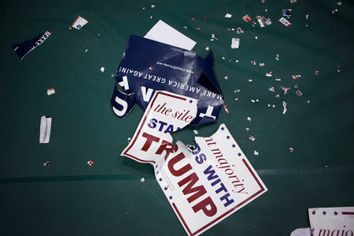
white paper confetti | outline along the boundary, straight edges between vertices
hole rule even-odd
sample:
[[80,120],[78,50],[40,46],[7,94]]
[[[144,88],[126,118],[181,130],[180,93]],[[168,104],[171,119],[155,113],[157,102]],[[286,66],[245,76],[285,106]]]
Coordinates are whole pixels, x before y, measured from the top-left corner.
[[55,89],[53,88],[48,88],[47,91],[47,95],[50,96],[54,94],[55,94]]
[[272,77],[272,71],[268,72],[264,75],[267,77]]
[[239,48],[240,40],[239,38],[232,38],[231,44],[231,48],[234,49],[235,49]]
[[286,19],[283,17],[279,19],[279,22],[285,26],[287,27],[291,26],[291,22],[290,22]]
[[230,19],[232,16],[232,14],[228,13],[226,13],[224,17],[227,19]]

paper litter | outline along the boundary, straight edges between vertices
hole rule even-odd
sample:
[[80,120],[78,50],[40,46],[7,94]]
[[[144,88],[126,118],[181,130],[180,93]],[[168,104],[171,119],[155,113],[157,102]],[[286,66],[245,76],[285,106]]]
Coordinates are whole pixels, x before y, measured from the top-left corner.
[[42,116],[40,122],[40,128],[39,143],[42,144],[48,143],[50,142],[51,128],[52,119],[53,118],[49,117]]

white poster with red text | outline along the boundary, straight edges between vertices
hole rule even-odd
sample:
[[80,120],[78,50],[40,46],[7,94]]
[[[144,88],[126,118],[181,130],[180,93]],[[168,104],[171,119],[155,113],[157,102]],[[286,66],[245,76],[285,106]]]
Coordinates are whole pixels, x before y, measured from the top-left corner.
[[195,137],[196,144],[192,152],[180,141],[173,145],[171,133],[186,126],[195,118],[197,107],[197,100],[182,96],[160,91],[155,94],[148,107],[130,143],[121,154],[140,162],[153,164],[154,168],[156,179],[188,235],[198,235],[216,224],[267,191],[266,187],[253,168],[225,125],[221,124],[216,133],[209,137]]

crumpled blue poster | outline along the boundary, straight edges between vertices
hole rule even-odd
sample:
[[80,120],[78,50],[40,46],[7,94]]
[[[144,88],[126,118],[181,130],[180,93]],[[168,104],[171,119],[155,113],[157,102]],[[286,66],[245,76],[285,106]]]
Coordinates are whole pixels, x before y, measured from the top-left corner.
[[132,110],[136,102],[144,111],[156,90],[168,91],[173,93],[190,97],[198,100],[197,109],[197,115],[191,124],[197,126],[216,122],[224,101],[224,97],[213,70],[214,59],[212,52],[205,58],[200,57],[194,52],[165,44],[137,36],[131,36],[119,66],[115,77],[116,83],[114,87],[111,103],[114,113],[119,117],[125,117]]
[[17,56],[22,60],[26,55],[35,49],[46,41],[52,33],[53,32],[47,31],[44,32],[34,37],[33,38],[20,43],[13,44],[12,47]]

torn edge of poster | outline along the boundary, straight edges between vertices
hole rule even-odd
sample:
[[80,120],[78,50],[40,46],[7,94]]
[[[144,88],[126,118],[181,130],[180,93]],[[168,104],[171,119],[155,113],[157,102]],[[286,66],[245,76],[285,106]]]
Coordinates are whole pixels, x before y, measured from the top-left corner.
[[40,122],[40,126],[39,143],[42,144],[49,143],[50,141],[51,130],[52,118],[50,117],[42,116]]
[[197,104],[198,100],[164,91],[157,91],[146,109],[135,133],[127,147],[123,150],[122,155],[142,163],[149,163],[154,166],[155,176],[161,188],[188,235],[198,235],[210,228],[267,191],[266,187],[224,124],[220,125],[219,129],[209,137],[195,137],[196,144],[192,152],[180,141],[173,143],[172,133],[190,124],[197,114]]
[[311,232],[310,228],[298,228],[294,230],[293,230],[290,235],[291,236],[311,236]]
[[313,236],[326,235],[343,235],[350,236],[354,235],[354,207],[328,207],[326,208],[309,208],[308,211],[309,218],[311,230]]

